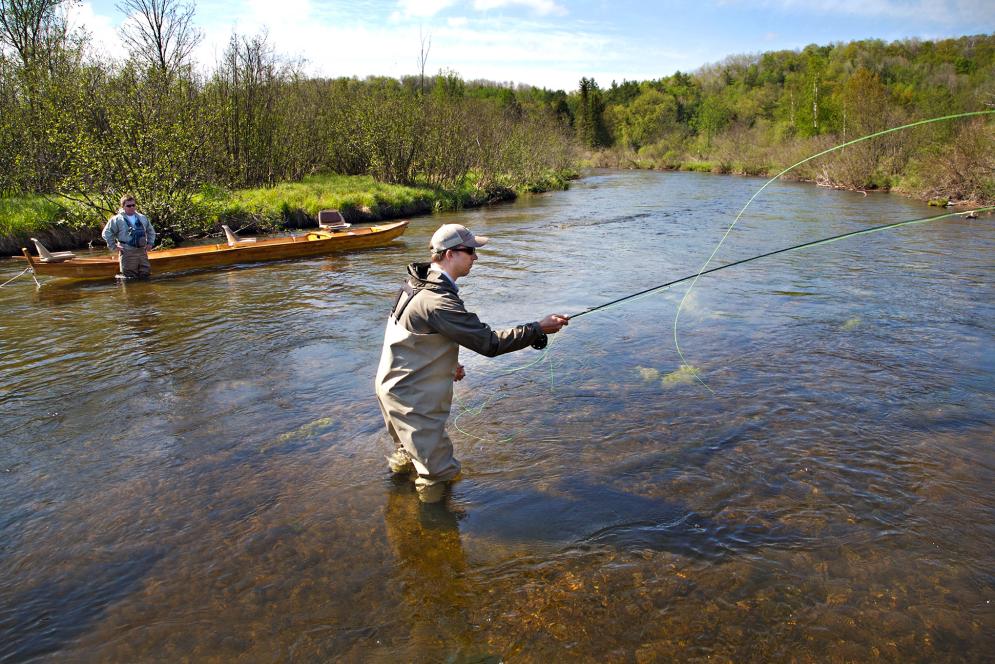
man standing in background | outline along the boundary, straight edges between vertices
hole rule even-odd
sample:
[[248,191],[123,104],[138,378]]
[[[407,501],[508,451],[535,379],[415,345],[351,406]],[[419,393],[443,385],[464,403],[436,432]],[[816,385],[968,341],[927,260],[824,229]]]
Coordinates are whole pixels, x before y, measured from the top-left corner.
[[147,217],[137,212],[135,197],[126,193],[120,200],[120,208],[117,214],[108,221],[103,230],[102,235],[110,251],[118,253],[120,268],[120,277],[131,279],[144,279],[150,276],[151,268],[147,253],[155,240],[155,231]]

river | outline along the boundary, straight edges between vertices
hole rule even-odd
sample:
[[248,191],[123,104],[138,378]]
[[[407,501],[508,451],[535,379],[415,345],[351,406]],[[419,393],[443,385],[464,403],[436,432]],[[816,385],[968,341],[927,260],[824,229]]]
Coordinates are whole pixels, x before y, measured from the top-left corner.
[[[444,504],[423,507],[408,482],[390,479],[383,457],[390,451],[372,388],[386,315],[408,262],[426,259],[428,238],[440,222],[458,222],[493,238],[460,288],[468,307],[496,328],[582,310],[697,271],[761,180],[685,173],[595,171],[564,192],[534,196],[509,205],[414,220],[406,235],[385,248],[329,257],[188,274],[129,284],[16,281],[0,291],[0,661],[621,661],[987,661],[995,649],[995,447],[995,265],[995,229],[989,216],[909,226],[752,262],[700,278],[679,317],[679,348],[705,384],[696,382],[675,349],[674,316],[687,284],[576,319],[542,354],[531,349],[491,360],[465,352],[451,431],[464,472]],[[712,266],[868,226],[931,215],[924,205],[895,196],[841,192],[777,182],[759,196],[719,250]],[[18,274],[18,262],[2,261],[0,283]]]

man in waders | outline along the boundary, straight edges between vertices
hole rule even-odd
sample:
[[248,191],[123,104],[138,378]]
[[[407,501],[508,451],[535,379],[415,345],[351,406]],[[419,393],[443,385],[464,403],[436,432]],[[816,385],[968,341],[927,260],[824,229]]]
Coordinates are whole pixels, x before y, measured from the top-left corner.
[[110,251],[118,253],[120,269],[119,277],[130,279],[144,279],[150,276],[151,268],[147,253],[155,240],[155,231],[147,217],[137,212],[135,197],[127,193],[120,200],[121,207],[116,215],[109,219],[103,230],[102,235]]
[[383,351],[375,383],[377,396],[388,431],[395,444],[395,451],[388,459],[390,470],[395,474],[417,472],[416,487],[420,500],[434,503],[442,498],[446,485],[458,475],[461,466],[453,455],[453,445],[444,428],[450,412],[454,382],[464,378],[464,367],[457,361],[460,346],[490,357],[530,347],[545,348],[548,334],[557,333],[569,321],[564,316],[556,314],[506,330],[494,331],[466,308],[458,294],[457,279],[468,274],[477,257],[476,249],[486,244],[489,238],[477,236],[461,225],[445,224],[431,238],[431,262],[408,265],[409,278],[399,293],[387,322]]

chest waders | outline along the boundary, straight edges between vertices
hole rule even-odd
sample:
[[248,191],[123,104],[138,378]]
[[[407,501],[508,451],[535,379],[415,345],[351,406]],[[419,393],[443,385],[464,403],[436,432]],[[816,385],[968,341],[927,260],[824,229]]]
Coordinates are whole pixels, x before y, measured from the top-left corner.
[[416,483],[430,484],[451,479],[459,473],[460,465],[453,455],[453,445],[444,427],[450,413],[453,391],[453,380],[458,363],[459,345],[441,334],[412,332],[401,323],[406,307],[422,292],[407,281],[398,294],[387,323],[383,349],[376,379],[376,392],[385,424],[396,446],[403,448],[411,458],[419,477]]

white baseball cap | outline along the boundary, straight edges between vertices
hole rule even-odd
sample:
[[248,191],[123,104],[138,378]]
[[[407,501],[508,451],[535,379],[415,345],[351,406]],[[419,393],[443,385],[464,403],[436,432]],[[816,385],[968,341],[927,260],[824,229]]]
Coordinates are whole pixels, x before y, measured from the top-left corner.
[[440,252],[458,246],[474,247],[474,248],[483,246],[489,241],[489,237],[483,236],[475,236],[470,230],[463,226],[458,224],[445,224],[438,229],[433,235],[431,239],[431,247],[433,251]]

